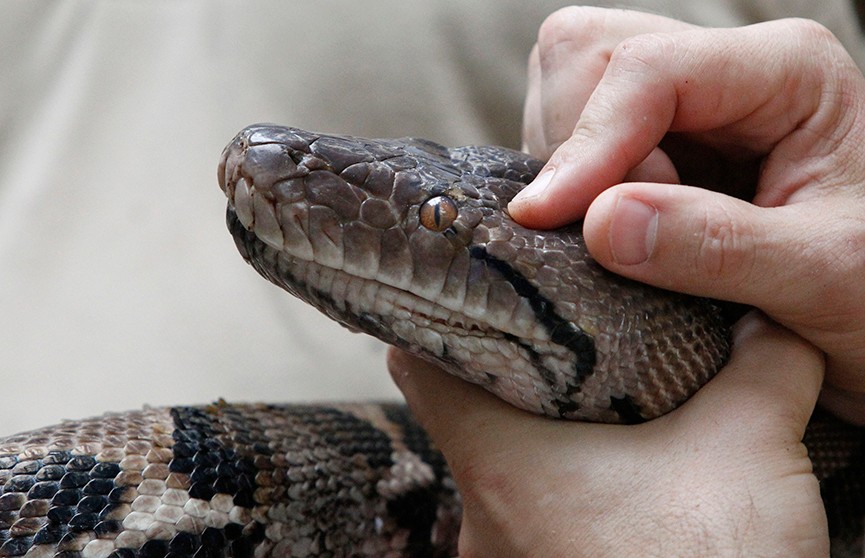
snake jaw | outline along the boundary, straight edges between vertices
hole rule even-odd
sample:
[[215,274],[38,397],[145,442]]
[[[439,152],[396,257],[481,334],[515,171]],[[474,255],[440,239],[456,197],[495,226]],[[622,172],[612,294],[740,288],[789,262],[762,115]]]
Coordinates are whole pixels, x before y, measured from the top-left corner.
[[[219,174],[235,224],[230,226],[242,252],[261,274],[353,330],[361,330],[434,361],[459,377],[478,383],[518,407],[551,416],[612,422],[651,418],[672,410],[712,375],[725,359],[729,347],[724,324],[700,301],[658,291],[609,274],[589,257],[578,225],[555,231],[528,231],[512,221],[505,210],[508,202],[540,170],[542,163],[517,152],[493,147],[448,148],[421,140],[376,140],[315,134],[291,128],[255,125],[239,133],[222,155]],[[715,331],[708,342],[680,351],[663,333],[667,328]],[[678,378],[682,369],[697,371],[686,383]]]
[[[230,212],[244,231],[241,250],[261,274],[354,331],[360,329],[436,362],[466,380],[483,384],[514,405],[539,413],[561,415],[561,403],[543,399],[548,386],[526,388],[521,377],[532,377],[552,363],[569,361],[568,349],[555,346],[548,331],[537,320],[530,298],[512,284],[515,271],[506,273],[490,259],[472,256],[474,248],[496,255],[509,244],[492,219],[519,189],[518,182],[476,176],[474,159],[484,155],[481,149],[467,148],[457,154],[460,161],[446,165],[435,162],[450,151],[429,142],[416,142],[394,149],[389,142],[366,141],[359,153],[341,146],[357,144],[355,139],[315,135],[291,129],[250,127],[239,134],[224,152],[220,169],[222,187],[228,197]],[[459,204],[457,217],[441,232],[421,227],[418,209],[434,195],[447,195]],[[563,385],[558,390],[570,398],[567,379],[550,373],[547,380]],[[359,296],[365,286],[377,286],[376,296]],[[531,172],[515,177],[530,180]],[[421,157],[426,167],[410,157]]]

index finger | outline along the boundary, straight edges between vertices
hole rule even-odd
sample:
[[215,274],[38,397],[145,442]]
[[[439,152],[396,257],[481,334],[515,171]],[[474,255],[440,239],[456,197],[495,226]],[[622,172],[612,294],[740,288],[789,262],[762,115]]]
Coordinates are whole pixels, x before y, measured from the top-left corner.
[[[667,132],[687,132],[692,138],[737,156],[757,157],[773,152],[764,169],[763,181],[787,183],[788,190],[798,189],[805,177],[814,176],[813,153],[839,160],[839,143],[845,127],[838,124],[845,117],[837,102],[824,102],[827,96],[843,94],[844,88],[837,83],[849,74],[862,76],[829,31],[818,24],[801,20],[781,20],[735,29],[712,29],[641,35],[623,41],[615,50],[606,71],[582,113],[571,137],[558,148],[538,177],[511,202],[508,210],[523,225],[535,228],[553,228],[581,218],[594,198],[603,190],[618,183],[653,151]],[[764,203],[778,204],[790,191],[764,195]],[[849,60],[849,71],[839,71],[837,59]]]

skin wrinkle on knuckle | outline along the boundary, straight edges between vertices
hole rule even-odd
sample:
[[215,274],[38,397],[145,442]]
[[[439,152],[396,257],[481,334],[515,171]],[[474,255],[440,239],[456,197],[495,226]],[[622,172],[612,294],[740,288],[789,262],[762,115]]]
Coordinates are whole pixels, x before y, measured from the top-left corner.
[[537,41],[538,61],[543,72],[553,71],[557,69],[558,56],[563,48],[569,51],[578,49],[579,43],[578,39],[582,25],[578,24],[579,19],[573,15],[575,8],[563,8],[549,15],[541,25],[538,32]]
[[862,116],[863,110],[862,95],[865,90],[861,76],[836,79],[828,86],[824,84],[817,106],[812,115],[800,126],[800,132],[806,135],[806,144],[816,147],[817,151],[811,153],[811,160],[815,162],[824,177],[823,181],[831,183],[843,183],[851,170],[857,171],[860,176],[865,175],[865,156],[861,152],[858,142],[850,139],[861,136],[865,127]]
[[701,224],[696,235],[693,268],[700,271],[712,280],[723,282],[734,288],[746,278],[751,276],[750,272],[755,260],[755,247],[750,240],[752,236],[746,227],[731,212],[720,206],[704,208]]
[[[815,93],[811,104],[810,115],[798,125],[799,130],[809,135],[806,145],[820,145],[820,151],[815,155],[831,156],[840,149],[846,154],[850,150],[842,148],[849,143],[848,138],[855,135],[855,131],[861,131],[861,118],[862,100],[863,84],[861,75],[851,75],[847,72],[818,70],[822,76],[818,79],[813,80]],[[833,63],[834,59],[820,59],[809,65],[815,67],[823,67]]]
[[605,11],[590,7],[572,6],[556,10],[544,20],[539,28],[537,42],[542,62],[545,53],[555,49],[560,43],[587,43],[597,36],[599,30],[604,29]]
[[585,101],[583,97],[586,93],[574,80],[575,75],[596,72],[599,79],[609,59],[609,54],[599,44],[598,34],[606,27],[604,13],[593,8],[571,7],[557,10],[545,20],[539,29],[536,47],[538,64],[540,68],[541,137],[545,147],[539,152],[549,155],[571,136],[580,111],[575,111],[575,105]]
[[660,75],[667,72],[671,60],[677,60],[679,47],[677,41],[673,35],[664,33],[647,33],[626,38],[617,45],[610,56],[610,72],[619,77],[635,78],[639,81],[650,83],[658,79]]
[[[860,161],[858,142],[848,140],[862,131],[861,117],[863,92],[865,88],[865,81],[860,70],[835,35],[824,26],[814,21],[801,19],[791,19],[779,22],[788,26],[790,34],[798,40],[794,46],[798,65],[802,66],[802,71],[795,73],[805,75],[811,85],[800,84],[796,91],[813,91],[812,95],[806,97],[810,106],[809,116],[798,125],[799,131],[807,136],[803,144],[812,150],[816,147],[820,150],[809,154],[830,160],[839,167],[846,168],[849,160]],[[805,52],[810,55],[803,59],[800,52]]]

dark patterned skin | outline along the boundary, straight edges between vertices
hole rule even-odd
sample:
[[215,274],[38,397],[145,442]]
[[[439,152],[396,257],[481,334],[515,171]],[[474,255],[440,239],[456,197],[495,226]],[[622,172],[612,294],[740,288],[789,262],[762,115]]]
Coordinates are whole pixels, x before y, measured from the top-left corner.
[[210,406],[147,410],[76,421],[0,440],[0,556],[128,557],[315,556],[455,556],[461,503],[443,460],[401,405],[272,406],[215,404]]

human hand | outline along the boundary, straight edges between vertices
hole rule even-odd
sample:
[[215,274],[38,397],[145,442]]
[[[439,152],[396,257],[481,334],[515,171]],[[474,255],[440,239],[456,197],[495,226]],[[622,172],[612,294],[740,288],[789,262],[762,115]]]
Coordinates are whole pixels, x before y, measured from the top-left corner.
[[[529,151],[550,160],[538,179],[510,204],[511,216],[528,227],[552,228],[585,216],[584,233],[589,250],[599,263],[618,274],[668,289],[753,305],[818,346],[827,354],[827,377],[821,402],[838,416],[865,425],[865,148],[865,79],[837,40],[817,23],[786,19],[737,29],[702,29],[656,16],[616,10],[573,8],[558,12],[544,23],[532,58],[524,138]],[[677,169],[689,184],[710,186],[726,193],[678,185]],[[750,184],[751,203],[729,196]],[[658,148],[663,139],[673,145],[665,152]]]
[[734,352],[728,365],[690,400],[670,414],[637,426],[600,425],[550,420],[515,409],[478,387],[466,383],[394,348],[389,354],[389,368],[414,414],[446,457],[464,500],[464,514],[458,549],[461,557],[488,556],[803,556],[828,556],[828,528],[818,485],[801,439],[821,387],[823,356],[803,339],[751,312],[734,329]]

